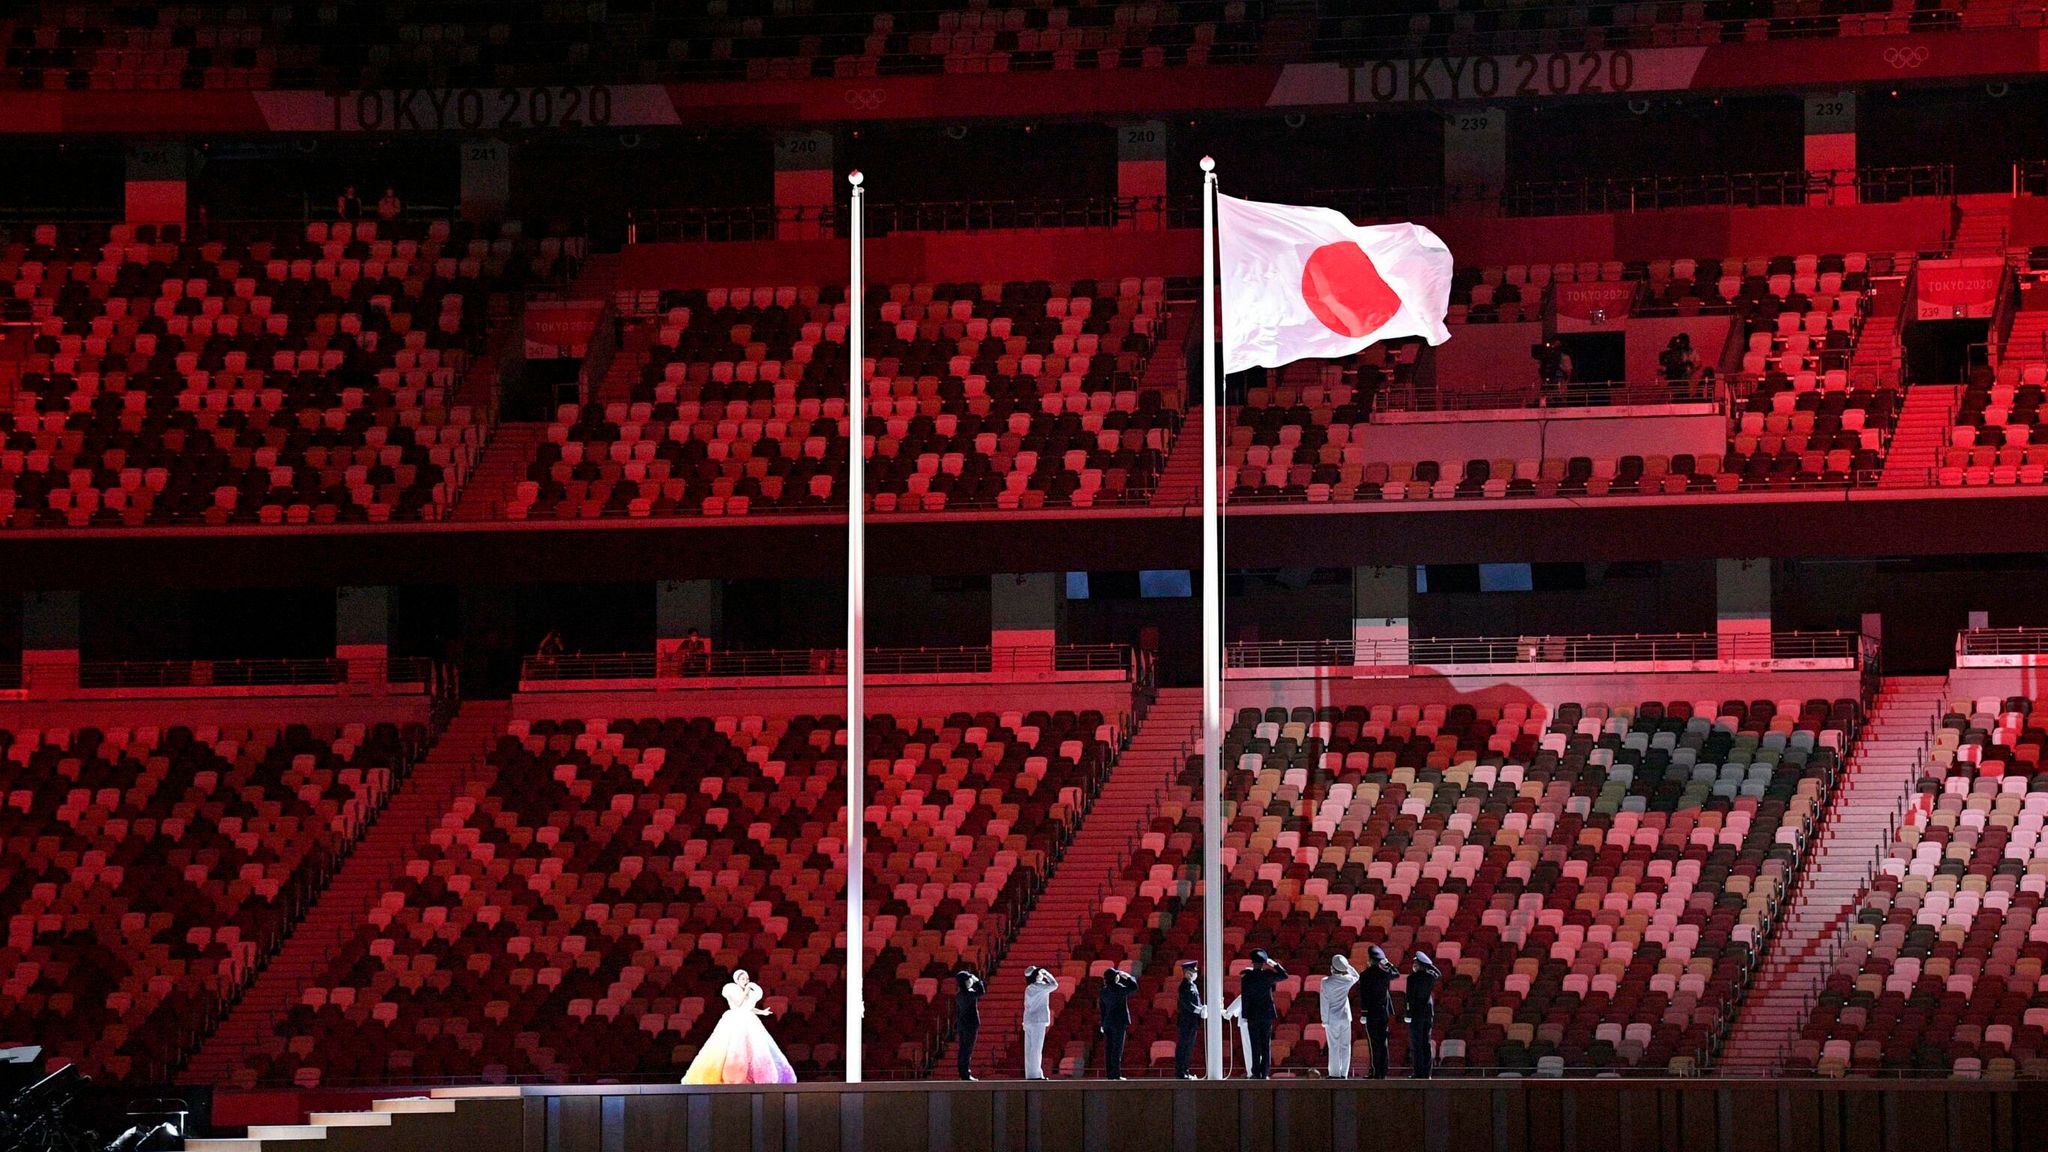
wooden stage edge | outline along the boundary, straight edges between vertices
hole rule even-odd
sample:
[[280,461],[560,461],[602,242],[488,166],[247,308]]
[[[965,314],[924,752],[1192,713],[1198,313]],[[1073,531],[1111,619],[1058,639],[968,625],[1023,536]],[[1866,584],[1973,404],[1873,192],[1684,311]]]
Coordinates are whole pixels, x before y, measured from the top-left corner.
[[1315,1149],[1427,1152],[2035,1152],[2048,1149],[2048,1084],[2029,1082],[1705,1079],[1345,1081],[875,1083],[699,1088],[632,1085],[507,1089],[501,1097],[460,1099],[454,1113],[403,1117],[404,1123],[371,1130],[329,1129],[327,1152],[465,1152],[1180,1152],[1288,1152]]

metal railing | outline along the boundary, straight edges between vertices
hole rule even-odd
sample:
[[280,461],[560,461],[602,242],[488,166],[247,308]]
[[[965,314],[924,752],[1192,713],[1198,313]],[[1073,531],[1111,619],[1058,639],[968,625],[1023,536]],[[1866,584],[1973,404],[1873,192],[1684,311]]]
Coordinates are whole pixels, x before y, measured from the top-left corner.
[[1576,180],[1516,182],[1502,186],[1447,186],[1432,190],[1334,189],[1312,192],[1312,200],[1363,217],[1400,214],[1437,215],[1449,204],[1471,201],[1498,203],[1501,212],[1510,216],[1541,216],[1636,212],[1695,207],[1752,207],[1847,202],[1852,191],[1856,202],[1891,202],[1912,197],[1951,195],[1955,183],[1951,164],[1825,170],[1789,170],[1626,177],[1593,177]]
[[[1811,1019],[1816,1011],[1828,977],[1835,969],[1858,922],[1856,914],[1895,843],[1918,790],[1919,776],[1927,764],[1937,734],[1942,728],[1943,708],[1937,707],[1926,725],[1914,758],[1915,770],[1907,774],[1903,790],[1898,794],[1884,835],[1872,851],[1870,862],[1848,915],[1842,918],[1825,944],[1819,979],[1813,980],[1801,1001],[1800,1019]],[[1817,1068],[1796,1070],[1789,1067],[1793,1044],[1789,1039],[1780,1045],[1777,1055],[1778,1071],[1784,1075],[1823,1075]],[[1843,810],[1831,789],[1821,834],[1811,839],[1808,849],[1824,844],[1833,821]],[[1844,765],[1862,754],[1859,740],[1844,759]],[[1877,1074],[1911,1076],[1919,1074],[1901,1070],[1886,1070]],[[1869,1075],[1870,1071],[1858,1070],[1857,1075]]]
[[[319,686],[369,681],[363,675],[353,675],[363,663],[333,658],[306,659],[151,661],[82,661],[77,667],[77,686],[84,689]],[[432,661],[418,657],[400,657],[387,660],[384,681],[396,684],[429,684],[432,679]]]
[[1725,380],[1702,375],[1678,380],[1576,382],[1550,387],[1535,381],[1522,385],[1509,385],[1478,389],[1446,388],[1413,384],[1386,386],[1374,393],[1373,406],[1375,411],[1408,412],[1575,408],[1692,403],[1723,403],[1729,398]]
[[2023,195],[2048,196],[2048,159],[2032,159],[2015,162],[2012,168],[2012,195],[2016,197]]
[[[846,663],[843,649],[799,649],[795,650],[727,650],[694,657],[640,653],[527,657],[522,663],[522,682],[671,678],[730,679],[845,675]],[[997,675],[1119,671],[1135,676],[1132,649],[1119,643],[1050,647],[873,648],[868,651],[866,668],[869,675]]]
[[628,242],[705,242],[774,240],[791,231],[824,236],[837,236],[841,214],[837,206],[744,205],[724,207],[639,209],[629,213]]
[[1860,662],[1864,649],[1857,634],[1846,632],[1782,632],[1765,634],[1730,634],[1701,633],[1364,640],[1280,641],[1231,644],[1226,651],[1227,668],[1392,667],[1467,664],[1611,664],[1629,662],[1784,661],[1826,659]]
[[[1498,186],[1472,184],[1311,190],[1304,199],[1362,219],[1437,217],[1466,204],[1485,204],[1513,217],[1638,212],[1692,207],[1793,205],[1850,202],[1888,202],[1953,193],[1953,166],[1925,165],[1830,170],[1793,170],[1521,182]],[[1083,196],[881,203],[867,206],[868,235],[996,230],[1057,230],[1200,226],[1199,200],[1187,195],[1166,197]],[[705,242],[770,240],[786,236],[838,237],[846,223],[840,206],[737,205],[724,207],[636,209],[631,215],[631,237],[637,242]],[[2048,193],[2048,161],[2038,181]]]
[[2048,628],[2022,627],[1969,629],[1959,632],[1956,643],[1957,660],[1967,657],[2041,656],[2048,655]]
[[[1175,203],[1164,197],[1093,196],[881,203],[867,205],[864,226],[869,237],[898,232],[920,233],[995,230],[1107,229],[1147,225],[1163,228]],[[632,213],[634,241],[678,242],[770,240],[790,236],[839,236],[847,220],[838,205],[806,206],[746,205],[715,208],[645,208]],[[1189,197],[1186,204],[1191,212],[1195,202]]]

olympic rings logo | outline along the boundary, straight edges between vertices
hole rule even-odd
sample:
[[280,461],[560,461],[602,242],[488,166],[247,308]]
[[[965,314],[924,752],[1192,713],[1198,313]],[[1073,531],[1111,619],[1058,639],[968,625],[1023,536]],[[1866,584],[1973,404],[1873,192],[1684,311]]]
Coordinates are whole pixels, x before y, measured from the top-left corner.
[[1895,46],[1884,49],[1883,60],[1895,70],[1905,70],[1918,68],[1925,64],[1929,56],[1929,49],[1923,46],[1899,47]]

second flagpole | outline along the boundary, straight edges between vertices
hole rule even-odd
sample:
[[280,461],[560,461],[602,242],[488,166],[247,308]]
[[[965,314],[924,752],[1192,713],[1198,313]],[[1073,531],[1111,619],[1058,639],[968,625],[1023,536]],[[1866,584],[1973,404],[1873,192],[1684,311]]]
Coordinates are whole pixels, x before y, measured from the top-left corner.
[[846,713],[846,895],[845,1004],[846,1083],[860,1083],[863,1077],[862,1054],[864,983],[865,729],[864,717],[865,593],[864,550],[864,359],[863,175],[857,170],[850,173],[850,254],[848,351],[850,366],[847,410],[849,443],[848,478]]
[[1222,411],[1217,377],[1216,182],[1214,159],[1206,156],[1199,162],[1203,172],[1202,389],[1203,420],[1202,433],[1202,731],[1203,797],[1202,806],[1203,962],[1204,998],[1209,1010],[1204,1022],[1207,1076],[1216,1080],[1224,1079],[1222,870],[1221,866],[1222,776],[1221,752],[1223,692],[1221,508],[1217,459]]

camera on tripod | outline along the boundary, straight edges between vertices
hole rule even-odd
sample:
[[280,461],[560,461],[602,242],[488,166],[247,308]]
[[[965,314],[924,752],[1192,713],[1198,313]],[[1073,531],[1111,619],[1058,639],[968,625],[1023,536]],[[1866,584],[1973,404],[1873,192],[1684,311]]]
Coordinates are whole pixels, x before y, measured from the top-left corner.
[[[92,1081],[68,1063],[13,1094],[0,1111],[0,1152],[142,1152],[182,1146],[182,1135],[177,1124],[166,1122],[149,1125],[132,1125],[110,1141],[78,1117],[80,1100]],[[0,1067],[16,1070],[37,1067],[41,1050],[31,1048],[0,1051]]]

